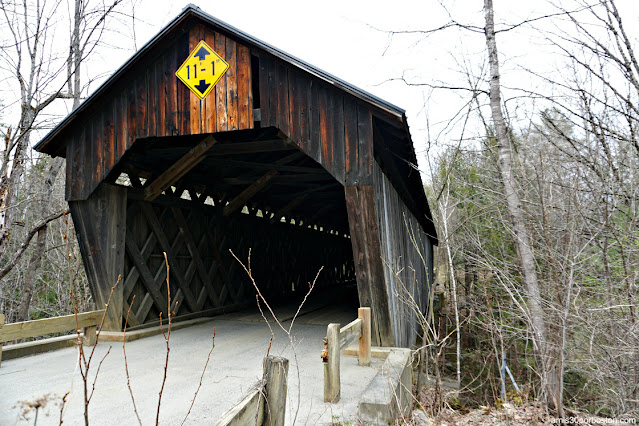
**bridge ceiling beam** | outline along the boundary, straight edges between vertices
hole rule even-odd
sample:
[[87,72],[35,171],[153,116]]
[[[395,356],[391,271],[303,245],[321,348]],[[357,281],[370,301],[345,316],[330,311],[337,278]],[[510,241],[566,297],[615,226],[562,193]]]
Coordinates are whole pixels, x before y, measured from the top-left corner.
[[223,209],[223,215],[228,216],[242,207],[251,198],[266,187],[271,179],[278,173],[276,170],[271,170],[257,179],[255,182],[230,201]]
[[213,136],[207,136],[204,140],[197,145],[170,167],[150,184],[145,188],[145,201],[151,201],[161,194],[165,189],[169,187],[192,169],[204,159],[208,150],[218,142]]

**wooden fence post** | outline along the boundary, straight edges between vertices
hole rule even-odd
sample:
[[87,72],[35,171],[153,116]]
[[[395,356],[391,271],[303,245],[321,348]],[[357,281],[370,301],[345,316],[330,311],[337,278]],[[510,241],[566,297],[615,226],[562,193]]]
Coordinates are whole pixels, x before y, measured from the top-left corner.
[[[0,330],[5,323],[5,316],[4,314],[0,314]],[[0,364],[1,366],[2,356],[2,346],[3,342],[0,342]]]
[[332,323],[328,325],[327,332],[328,357],[327,362],[324,363],[324,402],[338,402],[340,398],[340,341],[339,337],[340,331],[340,324]]
[[269,356],[266,361],[265,378],[265,384],[266,404],[264,405],[265,415],[265,420],[264,425],[269,426],[284,426],[286,408],[287,390],[287,380],[289,363],[288,359],[273,356]]
[[359,365],[367,366],[370,365],[371,343],[371,311],[370,307],[360,307],[358,310],[358,318],[362,320],[361,331],[359,342],[358,361]]
[[95,345],[97,341],[97,336],[96,334],[97,326],[95,325],[91,326],[88,326],[84,328],[84,345],[89,346],[93,346]]

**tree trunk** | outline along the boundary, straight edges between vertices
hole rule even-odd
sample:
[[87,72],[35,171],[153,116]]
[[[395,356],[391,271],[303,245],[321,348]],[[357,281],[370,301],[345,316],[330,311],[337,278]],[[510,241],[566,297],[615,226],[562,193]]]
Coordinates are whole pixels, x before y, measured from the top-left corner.
[[7,248],[11,237],[11,230],[13,225],[15,208],[14,204],[18,194],[18,190],[24,170],[24,164],[25,146],[28,148],[29,136],[25,135],[18,143],[15,149],[14,160],[8,177],[5,181],[5,185],[2,189],[2,201],[0,204],[0,208],[4,215],[2,223],[0,223],[0,253],[6,253]]
[[[18,311],[18,321],[25,321],[29,320],[29,309],[36,279],[40,270],[46,242],[48,225],[38,231],[36,245],[29,262],[29,266],[24,280],[23,293]],[[53,161],[51,166],[46,176],[42,190],[42,198],[40,201],[40,217],[45,217],[48,211],[53,191],[53,187],[57,176],[64,162],[63,158],[57,157]]]
[[[30,263],[24,281],[21,300],[18,310],[17,319],[18,322],[29,321],[29,313],[30,303],[32,298],[37,269]],[[34,261],[36,257],[38,257],[38,261],[41,260],[41,255],[44,250],[46,239],[46,231],[47,227],[44,227],[38,231],[36,244],[33,255],[31,260]]]
[[511,145],[508,131],[501,107],[499,60],[494,27],[494,9],[492,0],[485,0],[485,33],[490,69],[490,106],[497,140],[498,162],[508,210],[514,235],[514,240],[521,265],[523,282],[526,290],[527,304],[530,323],[541,369],[542,388],[547,394],[545,399],[556,407],[562,416],[561,401],[558,401],[560,381],[556,380],[551,360],[541,297],[537,277],[535,256],[532,250],[520,198],[516,190],[516,184],[511,161]]

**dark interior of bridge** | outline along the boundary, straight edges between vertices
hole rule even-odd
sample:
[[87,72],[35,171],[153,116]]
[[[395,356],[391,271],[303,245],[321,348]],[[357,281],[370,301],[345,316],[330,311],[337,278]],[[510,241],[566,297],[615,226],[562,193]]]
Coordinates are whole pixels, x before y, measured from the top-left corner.
[[264,296],[275,305],[299,304],[315,281],[308,306],[327,306],[329,300],[347,304],[355,316],[358,305],[353,258],[343,186],[320,165],[302,152],[275,128],[215,133],[215,141],[200,162],[181,178],[149,203],[149,187],[168,169],[206,139],[208,135],[145,138],[136,140],[106,181],[128,187],[124,299],[134,314],[132,327],[141,326],[157,318],[167,300],[165,252],[169,263],[172,296],[178,303],[176,315],[216,314],[255,307],[255,283]]

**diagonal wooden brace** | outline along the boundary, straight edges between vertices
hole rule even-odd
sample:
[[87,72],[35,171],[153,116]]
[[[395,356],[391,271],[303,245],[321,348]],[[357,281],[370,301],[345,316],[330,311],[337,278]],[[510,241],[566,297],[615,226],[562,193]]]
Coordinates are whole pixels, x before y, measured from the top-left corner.
[[218,142],[213,136],[209,135],[197,145],[170,167],[150,184],[145,189],[145,201],[151,201],[159,196],[163,191],[181,178],[203,160],[204,160],[209,149]]

